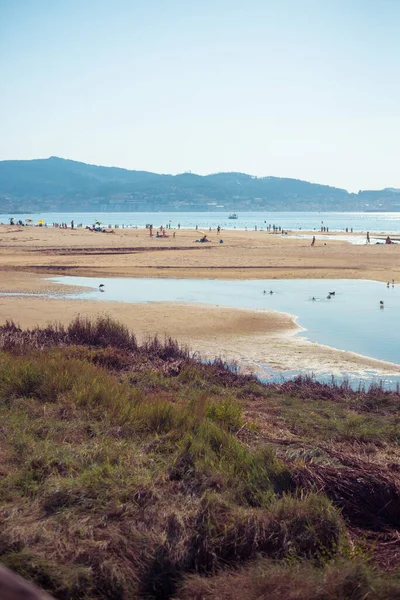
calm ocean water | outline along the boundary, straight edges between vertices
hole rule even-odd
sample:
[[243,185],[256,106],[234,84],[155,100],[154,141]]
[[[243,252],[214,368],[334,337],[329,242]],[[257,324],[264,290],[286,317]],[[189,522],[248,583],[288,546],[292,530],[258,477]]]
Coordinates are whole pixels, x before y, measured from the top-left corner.
[[348,212],[266,212],[239,212],[237,220],[230,220],[227,212],[160,212],[72,213],[0,214],[0,222],[8,223],[10,217],[14,217],[18,220],[32,219],[35,224],[40,218],[51,227],[53,223],[69,222],[73,219],[76,225],[91,225],[98,220],[105,226],[145,227],[148,223],[157,227],[169,225],[175,229],[179,223],[182,228],[211,228],[215,229],[218,225],[225,229],[260,229],[264,229],[269,225],[274,225],[291,230],[320,230],[321,226],[328,227],[330,231],[342,231],[353,228],[354,232],[366,232],[364,231],[391,233],[400,233],[400,212],[384,212],[378,213]]

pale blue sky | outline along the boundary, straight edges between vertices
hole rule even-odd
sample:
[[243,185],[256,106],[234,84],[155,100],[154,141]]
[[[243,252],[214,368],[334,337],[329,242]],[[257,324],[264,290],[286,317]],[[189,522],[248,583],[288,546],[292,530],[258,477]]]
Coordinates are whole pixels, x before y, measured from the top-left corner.
[[192,172],[240,171],[253,174],[293,177],[355,190],[400,186],[400,0],[0,0],[0,159],[26,159],[54,155],[86,162],[166,173]]

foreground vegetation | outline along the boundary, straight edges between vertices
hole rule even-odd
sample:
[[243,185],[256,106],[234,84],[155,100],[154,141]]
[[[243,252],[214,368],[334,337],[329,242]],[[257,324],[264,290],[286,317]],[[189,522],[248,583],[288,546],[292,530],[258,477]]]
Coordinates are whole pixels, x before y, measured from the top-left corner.
[[219,362],[203,364],[171,340],[150,339],[141,344],[122,326],[104,317],[93,323],[77,319],[68,328],[52,327],[45,330],[22,331],[10,322],[0,329],[0,562],[42,587],[57,599],[133,598],[220,599],[381,599],[400,598],[400,582],[395,569],[399,550],[400,498],[398,459],[400,393],[376,389],[352,391],[348,386],[322,385],[305,378],[279,385],[266,385]]

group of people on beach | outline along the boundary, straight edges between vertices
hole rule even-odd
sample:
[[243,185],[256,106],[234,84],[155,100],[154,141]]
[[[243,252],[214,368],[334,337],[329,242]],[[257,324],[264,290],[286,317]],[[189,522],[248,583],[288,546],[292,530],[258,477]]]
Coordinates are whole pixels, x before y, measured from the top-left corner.
[[[60,223],[54,222],[52,224],[53,228],[64,229],[68,229],[68,224],[64,222]],[[70,223],[71,230],[72,229],[74,229],[74,221],[73,219]],[[81,224],[80,227],[82,226]]]
[[[123,228],[133,228],[138,229],[138,226],[127,226],[123,224],[108,225],[107,230],[99,221],[90,226],[85,226],[80,222],[77,226],[72,218],[69,224],[65,222],[60,223],[56,222],[49,224],[52,228],[59,229],[67,229],[84,228],[92,232],[100,232],[107,233],[114,232],[114,229]],[[150,237],[163,238],[171,237],[165,232],[172,229],[171,221],[164,226],[160,225],[154,237],[153,230],[153,225],[148,225],[144,226],[149,230]],[[265,220],[265,230],[274,233],[288,234],[288,231],[277,225],[273,224],[268,224]],[[9,220],[10,225],[24,226],[28,224],[34,224],[32,219],[25,219],[26,224],[20,219],[17,221],[14,217],[10,217]],[[172,238],[176,238],[176,229],[181,230],[181,224],[179,221],[173,231]],[[329,227],[322,224],[319,229],[323,233],[329,233]],[[48,227],[47,222],[41,220],[37,222],[37,226],[42,227]],[[389,234],[385,239],[384,244],[392,244],[394,243]],[[366,243],[371,244],[370,232],[366,231]],[[353,227],[347,227],[344,229],[346,233],[353,233]],[[312,236],[311,246],[315,246],[316,242],[316,235]],[[211,241],[204,236],[196,241],[205,242]],[[219,236],[222,229],[219,224],[215,229]],[[257,232],[258,228],[256,224],[253,229]],[[195,225],[195,231],[199,229],[199,225]],[[212,227],[208,227],[209,231],[212,232]],[[219,243],[224,243],[221,239]],[[247,227],[243,228],[247,231]]]

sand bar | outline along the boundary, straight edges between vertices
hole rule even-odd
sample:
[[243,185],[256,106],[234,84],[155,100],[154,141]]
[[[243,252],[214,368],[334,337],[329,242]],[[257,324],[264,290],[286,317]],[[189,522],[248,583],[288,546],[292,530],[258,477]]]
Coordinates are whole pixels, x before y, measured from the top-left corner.
[[311,247],[312,231],[309,239],[286,235],[275,234],[264,231],[225,230],[219,236],[216,231],[206,232],[211,241],[203,244],[195,241],[201,237],[201,233],[191,230],[178,230],[174,239],[172,229],[168,238],[150,238],[147,230],[117,229],[114,234],[92,233],[85,229],[67,230],[49,228],[0,226],[0,270],[10,272],[24,271],[41,273],[95,276],[99,275],[119,277],[163,277],[237,279],[326,278],[367,279],[381,281],[395,280],[400,282],[400,244],[387,245],[381,244],[357,245],[335,240],[331,234],[326,235],[326,242],[318,240],[315,246]]
[[[150,238],[147,230],[117,230],[113,234],[92,233],[87,230],[68,230],[25,227],[0,226],[0,292],[65,294],[75,289],[46,281],[44,277],[56,274],[112,277],[170,277],[235,279],[310,278],[350,278],[400,281],[400,245],[354,245],[341,241],[318,242],[315,247],[310,247],[312,232],[309,240],[265,232],[245,231],[206,232],[212,242],[201,244],[195,241],[200,236],[193,230],[177,230],[176,236],[163,239]],[[256,311],[207,306],[181,305],[164,303],[132,304],[87,301],[30,297],[0,297],[0,323],[11,318],[25,328],[56,321],[66,323],[79,314],[86,316],[107,313],[127,324],[140,337],[150,334],[169,335],[197,350],[204,356],[219,356],[231,360],[245,361],[249,368],[257,368],[257,363],[268,364],[278,369],[305,369],[355,372],[370,368],[384,374],[400,374],[400,366],[315,344],[295,335],[299,330],[292,316],[272,311]]]

